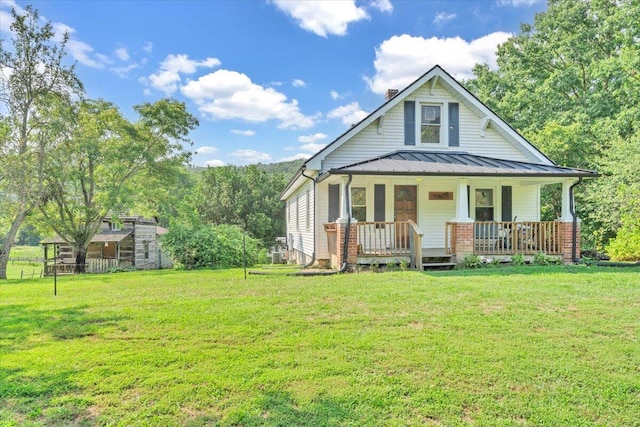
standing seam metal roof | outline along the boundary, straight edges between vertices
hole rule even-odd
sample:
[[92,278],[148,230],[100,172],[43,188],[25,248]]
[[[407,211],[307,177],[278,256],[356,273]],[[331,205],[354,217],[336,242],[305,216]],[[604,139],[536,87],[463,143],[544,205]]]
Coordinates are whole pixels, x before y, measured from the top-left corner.
[[588,170],[500,159],[474,155],[464,152],[403,151],[397,151],[383,156],[346,166],[329,170],[327,174],[346,174],[427,175],[514,176],[541,176],[594,177],[598,176],[597,172]]

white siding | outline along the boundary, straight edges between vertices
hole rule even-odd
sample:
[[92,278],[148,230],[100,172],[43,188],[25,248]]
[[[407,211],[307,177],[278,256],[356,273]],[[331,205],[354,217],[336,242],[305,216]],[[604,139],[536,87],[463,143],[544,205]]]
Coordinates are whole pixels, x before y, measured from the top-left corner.
[[[382,134],[378,134],[378,121],[375,121],[330,154],[324,159],[323,170],[343,166],[365,160],[399,150],[465,151],[473,154],[497,158],[530,162],[536,160],[526,155],[511,142],[500,135],[493,129],[491,123],[486,129],[485,136],[481,136],[481,118],[463,103],[459,103],[460,119],[460,147],[455,147],[428,145],[418,143],[414,146],[404,145],[404,103],[401,102],[385,114]],[[410,96],[407,100],[432,100],[437,103],[443,101],[443,112],[446,116],[446,103],[459,101],[441,86],[437,86],[431,96],[429,90],[431,85],[426,85]],[[447,123],[443,122],[446,136]]]
[[[290,248],[294,250],[294,255],[297,262],[302,263],[309,262],[314,251],[313,230],[313,225],[315,222],[315,216],[313,211],[314,201],[314,196],[313,185],[310,180],[309,183],[300,187],[287,201],[288,206],[287,221],[287,237]],[[307,229],[307,210],[309,210],[309,226]],[[307,204],[307,190],[309,193],[309,204]],[[294,242],[291,247],[291,240]]]

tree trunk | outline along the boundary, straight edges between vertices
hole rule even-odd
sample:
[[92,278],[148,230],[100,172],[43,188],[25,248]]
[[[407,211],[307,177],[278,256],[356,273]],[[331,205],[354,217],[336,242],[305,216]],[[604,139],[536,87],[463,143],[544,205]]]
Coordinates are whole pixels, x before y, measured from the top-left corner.
[[87,249],[85,248],[81,248],[77,250],[76,255],[76,263],[74,271],[76,274],[81,273],[85,273],[85,266]]
[[5,281],[7,278],[7,268],[10,251],[16,236],[23,222],[27,215],[28,211],[23,209],[21,209],[16,215],[6,236],[5,235],[6,239],[0,250],[0,280],[4,279]]

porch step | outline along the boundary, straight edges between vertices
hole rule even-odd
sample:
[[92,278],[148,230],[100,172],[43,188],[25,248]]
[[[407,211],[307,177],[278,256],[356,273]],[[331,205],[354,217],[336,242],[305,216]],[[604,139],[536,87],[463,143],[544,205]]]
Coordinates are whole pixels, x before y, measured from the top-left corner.
[[453,261],[454,255],[450,254],[445,254],[443,250],[423,249],[423,253],[422,262],[423,269],[450,269],[454,268],[457,264]]
[[454,268],[457,264],[454,262],[430,262],[424,263],[423,261],[422,267],[423,265],[423,269],[450,269]]

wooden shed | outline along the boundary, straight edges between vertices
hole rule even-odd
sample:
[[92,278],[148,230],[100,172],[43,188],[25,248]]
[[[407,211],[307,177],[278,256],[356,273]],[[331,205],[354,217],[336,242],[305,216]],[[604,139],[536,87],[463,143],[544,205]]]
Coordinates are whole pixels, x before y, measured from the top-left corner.
[[[87,251],[86,262],[86,273],[98,273],[105,272],[112,268],[123,268],[132,267],[139,270],[148,270],[168,268],[172,268],[172,261],[162,249],[159,237],[167,232],[165,228],[158,226],[157,218],[144,218],[140,216],[121,216],[116,219],[109,217],[104,218],[100,230],[92,239]],[[58,236],[54,238],[41,241],[44,248],[45,275],[53,275],[54,269],[59,274],[72,274],[75,269],[76,255],[71,246]]]

